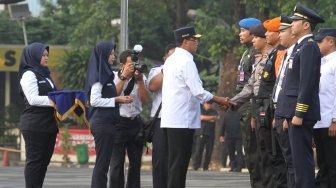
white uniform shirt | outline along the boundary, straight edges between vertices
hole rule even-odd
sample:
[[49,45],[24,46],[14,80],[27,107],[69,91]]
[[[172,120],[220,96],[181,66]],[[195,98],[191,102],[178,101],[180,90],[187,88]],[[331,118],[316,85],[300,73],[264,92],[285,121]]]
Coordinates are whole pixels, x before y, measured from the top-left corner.
[[[153,92],[153,99],[151,111],[151,117],[154,117],[160,104],[162,100],[162,88],[155,92]],[[148,75],[148,79],[147,83],[148,85],[151,80],[151,79],[160,73],[163,67],[163,65],[159,66],[158,66],[151,69]],[[160,112],[158,116],[160,119],[161,115],[161,109]]]
[[334,52],[326,56],[321,59],[321,68],[320,87],[319,92],[320,106],[321,120],[316,123],[314,127],[315,128],[328,128],[331,124],[332,118],[336,118],[336,52]]
[[[115,97],[109,98],[102,98],[102,93],[103,85],[99,82],[97,82],[93,84],[91,88],[90,101],[90,105],[94,107],[115,107]],[[117,82],[118,74],[117,72],[113,72],[114,74],[114,82]]]
[[[120,106],[120,116],[129,118],[133,118],[140,114],[142,110],[142,103],[139,94],[138,89],[139,87],[135,80],[135,83],[132,91],[129,95],[133,98],[133,101],[130,103],[121,103]],[[124,91],[126,88],[128,84],[131,79],[129,79],[125,81],[123,88],[123,90],[120,96],[124,96]],[[147,78],[143,74],[143,79],[146,86],[146,84]]]
[[[48,96],[41,96],[39,95],[37,79],[35,73],[31,71],[28,71],[24,72],[20,81],[20,85],[21,85],[23,92],[28,102],[31,106],[52,106],[52,105],[49,101],[49,100]],[[53,89],[55,87],[50,79],[46,78]],[[41,81],[38,82],[46,82],[43,80]]]
[[273,100],[276,104],[280,91],[282,89],[281,85],[282,86],[283,79],[285,75],[285,70],[288,63],[289,58],[290,58],[294,48],[295,44],[291,46],[287,49],[286,56],[286,58],[284,60],[281,65],[279,76],[279,80],[277,85],[276,86],[276,87],[274,98]]
[[162,92],[162,105],[161,128],[189,128],[193,129],[200,128],[200,103],[203,103],[212,99],[213,95],[202,87],[202,82],[199,77],[198,72],[191,53],[181,48],[177,47],[172,55],[168,57],[164,65],[163,72],[164,72]]

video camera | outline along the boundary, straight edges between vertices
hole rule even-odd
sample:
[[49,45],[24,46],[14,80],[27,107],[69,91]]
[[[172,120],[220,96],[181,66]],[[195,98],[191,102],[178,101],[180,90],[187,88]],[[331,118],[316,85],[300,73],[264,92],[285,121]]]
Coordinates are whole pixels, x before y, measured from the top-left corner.
[[135,45],[132,51],[132,53],[131,58],[133,62],[134,70],[137,70],[142,73],[142,72],[146,72],[148,68],[147,65],[140,63],[139,58],[139,54],[142,52],[143,48],[141,45],[137,44],[138,45]]

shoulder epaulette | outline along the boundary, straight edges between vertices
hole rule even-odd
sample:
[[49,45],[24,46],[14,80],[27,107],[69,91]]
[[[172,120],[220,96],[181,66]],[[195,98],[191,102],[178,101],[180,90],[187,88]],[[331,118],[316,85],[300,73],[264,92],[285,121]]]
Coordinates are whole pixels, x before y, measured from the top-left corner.
[[162,66],[164,64],[157,64],[155,65],[154,65],[150,68],[156,68]]

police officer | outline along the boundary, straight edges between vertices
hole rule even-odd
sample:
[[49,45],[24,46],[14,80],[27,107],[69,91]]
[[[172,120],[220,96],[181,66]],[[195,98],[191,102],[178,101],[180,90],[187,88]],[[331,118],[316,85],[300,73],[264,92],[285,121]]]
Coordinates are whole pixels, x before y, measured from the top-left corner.
[[[248,98],[246,100],[238,104],[239,108],[238,110],[241,115],[241,119],[240,123],[245,157],[245,162],[249,172],[250,176],[251,187],[255,188],[262,187],[260,170],[259,163],[259,154],[257,151],[256,137],[250,126],[251,119],[251,104]],[[248,81],[251,75],[252,70],[252,66],[255,61],[255,56],[260,53],[252,47],[252,42],[253,36],[250,32],[250,28],[256,25],[261,24],[261,21],[255,18],[244,18],[238,22],[240,29],[239,37],[241,44],[244,44],[247,48],[243,54],[240,61],[238,69],[236,93],[240,93],[244,86]]]
[[274,48],[267,43],[265,38],[266,28],[261,24],[251,28],[250,31],[254,35],[253,42],[253,46],[262,53],[262,56],[256,58],[255,68],[252,72],[252,75],[247,84],[246,84],[241,92],[231,99],[234,102],[238,102],[244,99],[253,95],[252,106],[252,115],[251,126],[256,129],[256,134],[258,149],[261,159],[260,166],[261,164],[262,179],[262,183],[264,187],[272,187],[272,176],[273,172],[272,163],[272,155],[271,132],[271,121],[270,96],[272,92],[275,81],[274,61],[276,54]]
[[314,42],[312,32],[317,24],[325,21],[315,12],[301,5],[297,4],[294,10],[294,14],[291,18],[293,21],[291,25],[292,27],[292,34],[299,39],[298,40],[295,46],[286,66],[285,74],[281,89],[278,98],[277,105],[279,108],[276,113],[279,117],[285,117],[289,125],[289,135],[292,152],[296,187],[301,188],[311,188],[315,187],[314,158],[313,160],[312,139],[313,127],[316,121],[320,120],[320,113],[319,98],[318,94],[319,90],[319,85],[321,58],[321,54],[317,44]]
[[319,187],[324,187],[329,188],[336,187],[336,161],[334,160],[336,157],[336,110],[335,112],[336,106],[336,35],[336,29],[332,28],[324,28],[319,30],[318,34],[315,37],[315,41],[317,41],[321,52],[324,56],[321,61],[321,68],[320,89],[319,93],[321,112],[321,120],[316,123],[314,127],[314,141],[316,146],[317,162],[319,169],[318,173],[316,177],[316,185]]
[[280,108],[275,104],[277,104],[277,100],[282,83],[287,62],[292,52],[297,39],[291,33],[291,25],[292,21],[289,17],[285,15],[281,15],[280,18],[279,36],[281,45],[287,48],[286,53],[282,61],[276,83],[274,87],[272,96],[273,98],[273,102],[275,109],[274,126],[275,132],[275,136],[279,145],[281,149],[281,153],[285,161],[287,169],[287,188],[295,188],[294,172],[290,146],[289,141],[288,130],[288,126],[287,122],[284,117],[279,116],[277,112]]

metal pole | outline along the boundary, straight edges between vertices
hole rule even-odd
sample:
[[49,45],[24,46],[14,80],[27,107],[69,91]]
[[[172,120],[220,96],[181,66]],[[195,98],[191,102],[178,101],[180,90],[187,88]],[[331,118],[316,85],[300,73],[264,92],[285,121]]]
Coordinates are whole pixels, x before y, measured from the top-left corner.
[[128,49],[128,0],[121,0],[121,17],[120,34],[120,51],[124,51],[124,50]]
[[24,18],[21,19],[23,32],[24,38],[24,43],[26,47],[28,44],[27,36],[25,22]]

